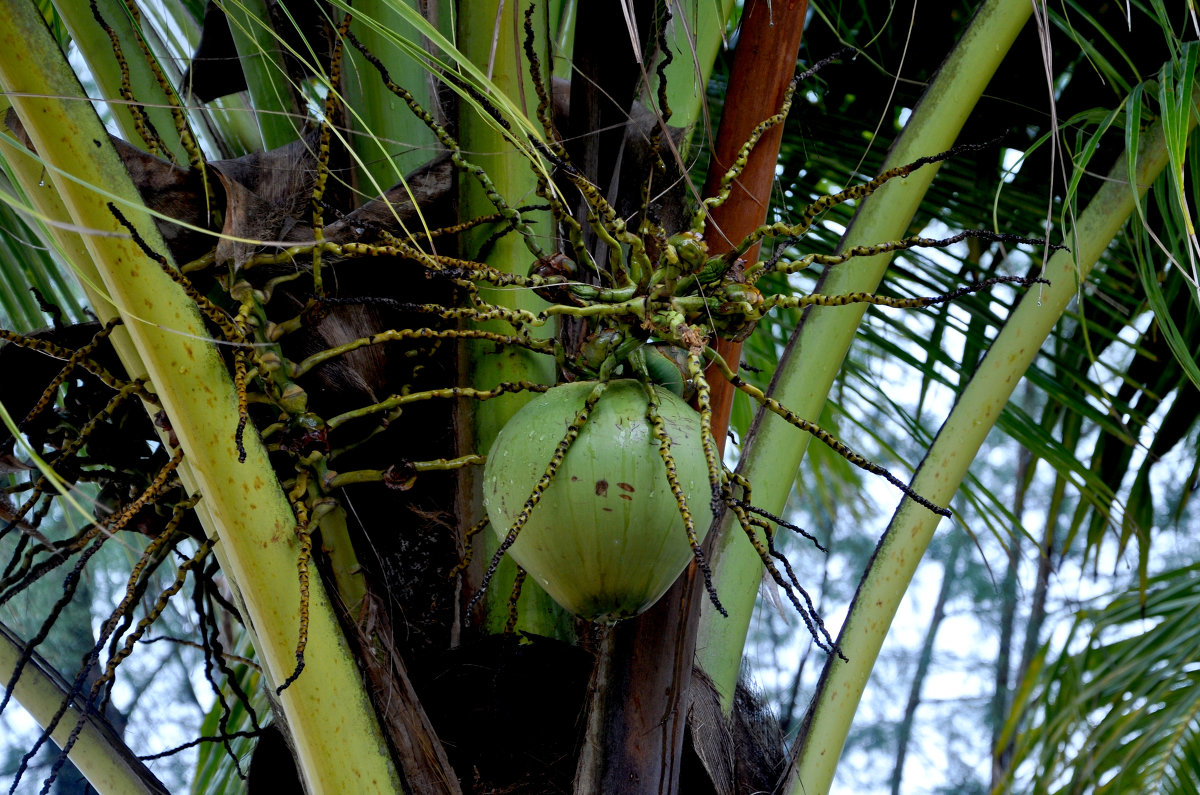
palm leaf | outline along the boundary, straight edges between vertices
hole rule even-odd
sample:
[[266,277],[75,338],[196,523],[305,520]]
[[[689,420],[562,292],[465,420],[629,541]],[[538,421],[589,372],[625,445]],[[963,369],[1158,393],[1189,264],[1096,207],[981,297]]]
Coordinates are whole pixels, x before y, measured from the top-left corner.
[[[1064,645],[1069,650],[1055,657],[1049,644],[1040,653],[1048,660],[1043,670],[1034,670],[1009,722],[1008,733],[1015,738],[1018,763],[1008,785],[1015,791],[1047,793],[1126,792],[1189,793],[1200,784],[1200,758],[1195,754],[1200,737],[1200,697],[1195,668],[1200,655],[1200,571],[1194,565],[1167,571],[1148,580],[1145,591],[1134,589],[1077,614]],[[1018,731],[1016,716],[1025,714],[1028,725]]]

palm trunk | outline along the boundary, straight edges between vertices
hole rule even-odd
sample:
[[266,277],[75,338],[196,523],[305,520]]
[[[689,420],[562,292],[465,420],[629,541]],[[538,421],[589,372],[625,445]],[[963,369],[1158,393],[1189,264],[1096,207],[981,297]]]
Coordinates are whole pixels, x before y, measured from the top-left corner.
[[[677,793],[701,605],[708,599],[698,567],[694,562],[666,595],[644,615],[611,629],[600,650],[601,660],[594,675],[586,738],[575,781],[579,793]],[[706,193],[713,196],[725,171],[756,125],[778,111],[793,74],[808,0],[791,0],[785,3],[748,2],[731,78],[731,92],[745,100],[726,106]],[[760,140],[731,198],[711,215],[706,239],[712,254],[729,250],[731,242],[745,237],[765,220],[782,131],[778,127]],[[720,449],[724,449],[734,387],[718,376],[712,378],[713,433]],[[741,345],[721,342],[716,349],[737,367]],[[716,534],[713,529],[703,548],[711,552]]]
[[[991,784],[994,789],[1000,781],[1006,767],[1005,750],[999,742],[1011,702],[1012,674],[1012,649],[1017,607],[1017,588],[1021,555],[1022,531],[1017,531],[1011,540],[1007,556],[1007,566],[1000,590],[1000,635],[996,661],[994,691],[989,712],[992,734],[991,747],[993,751]],[[1029,476],[1033,457],[1023,446],[1018,452],[1018,463],[1015,481],[1017,490],[1013,501],[1013,515],[1019,524],[1023,518],[1025,497],[1030,484]]]
[[[1042,539],[1038,546],[1038,562],[1034,588],[1025,629],[1021,655],[1014,680],[1019,693],[1024,690],[1040,645],[1041,631],[1046,618],[1046,603],[1051,577],[1056,567],[1057,526],[1065,495],[1067,483],[1066,478],[1060,475],[1056,478],[1049,502],[1045,510],[1045,523]],[[1003,736],[1007,737],[1002,748],[995,751],[999,759],[993,770],[993,788],[1010,779],[1013,755],[1015,751],[1015,738],[1010,729],[1020,717],[1021,703],[1019,702],[1003,716],[1006,725]],[[1072,449],[1078,441],[1078,421],[1064,423],[1063,440],[1066,449]]]

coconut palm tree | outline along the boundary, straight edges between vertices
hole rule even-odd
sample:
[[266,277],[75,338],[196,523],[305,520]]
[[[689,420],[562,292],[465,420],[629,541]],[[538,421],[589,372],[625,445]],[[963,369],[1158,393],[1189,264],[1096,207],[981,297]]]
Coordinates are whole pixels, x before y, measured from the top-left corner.
[[[87,752],[120,743],[69,710],[99,708],[121,663],[183,585],[190,584],[207,677],[217,693],[197,787],[231,775],[241,749],[264,734],[266,699],[301,780],[310,791],[623,791],[826,791],[869,672],[900,598],[984,436],[997,422],[1029,444],[1064,402],[1085,417],[1085,401],[1052,392],[1042,423],[1002,413],[1011,391],[1092,271],[1112,279],[1110,244],[1131,215],[1187,218],[1184,157],[1193,119],[1196,47],[1172,38],[1154,92],[1132,79],[1107,115],[1072,109],[1072,171],[1051,236],[1071,249],[1001,267],[1000,249],[1040,232],[1021,214],[969,226],[964,267],[893,273],[894,296],[875,297],[894,250],[950,247],[949,236],[916,238],[928,218],[964,217],[919,210],[945,152],[992,178],[997,169],[973,147],[953,151],[975,104],[1033,12],[1028,3],[994,0],[974,11],[878,167],[835,169],[795,185],[783,206],[766,215],[778,161],[796,175],[807,155],[775,115],[789,98],[806,3],[746,4],[716,126],[703,101],[730,4],[574,4],[415,6],[396,2],[145,4],[100,0],[93,4],[3,2],[6,204],[45,248],[10,246],[9,272],[29,272],[46,305],[7,290],[14,367],[55,359],[29,396],[4,394],[14,427],[11,532],[18,540],[0,584],[6,603],[49,575],[64,583],[62,594],[22,638],[5,636],[9,686],[93,781],[118,791],[161,787],[129,754]],[[591,615],[562,594],[597,577],[513,551],[533,578],[503,553],[536,527],[536,504],[572,477],[568,456],[615,398],[588,387],[534,461],[524,509],[496,522],[494,476],[479,471],[485,457],[526,453],[500,436],[529,399],[548,418],[557,381],[607,380],[615,373],[647,377],[652,459],[670,473],[698,463],[699,493],[675,473],[664,480],[665,516],[694,531],[687,570],[658,602],[624,595]],[[971,341],[1002,325],[982,363],[975,347],[918,361],[929,378],[950,381],[958,400],[910,485],[813,428],[867,304],[928,305],[929,287],[941,297],[961,291],[972,310]],[[798,577],[772,553],[787,497],[810,436],[905,492],[837,638],[825,633]],[[764,565],[830,653],[820,688],[790,756],[737,694],[738,666]],[[57,689],[34,655],[74,597],[87,562],[112,537],[132,539],[135,564],[77,670]],[[1194,370],[1185,335],[1187,258],[1164,273],[1147,264],[1139,278],[1178,369],[1172,387]],[[698,404],[702,445],[685,457],[676,426],[666,432],[665,384]],[[1043,441],[1030,446],[1103,502],[1106,468],[1078,465],[1073,448]],[[736,477],[720,460],[735,390],[758,412],[740,437]],[[998,278],[1029,284],[1032,277],[1050,280],[1013,304],[968,301]],[[819,281],[789,299],[807,254],[826,267]],[[1145,210],[1137,197],[1166,169],[1176,180]],[[558,601],[593,619],[646,611],[606,629],[571,616]],[[52,302],[66,313],[50,332],[31,334]],[[815,9],[835,38],[868,39]],[[717,516],[703,543],[705,491],[711,485]],[[1070,56],[1104,52],[1076,34]],[[1155,8],[1146,15],[1168,32],[1177,21]],[[1123,128],[1122,159],[1103,150]],[[940,360],[974,377],[938,376]],[[848,229],[839,243],[829,238],[838,217]],[[1013,191],[1041,172],[1027,164]],[[951,27],[923,21],[912,35]],[[483,530],[483,493],[495,526]]]

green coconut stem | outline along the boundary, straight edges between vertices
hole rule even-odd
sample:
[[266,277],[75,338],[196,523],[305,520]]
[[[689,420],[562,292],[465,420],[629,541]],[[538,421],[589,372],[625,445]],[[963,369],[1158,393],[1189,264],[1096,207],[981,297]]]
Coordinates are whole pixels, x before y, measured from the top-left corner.
[[[261,443],[252,434],[244,441],[248,459],[241,465],[234,439],[238,401],[229,376],[194,303],[140,247],[109,210],[110,202],[118,205],[150,249],[167,251],[89,102],[78,101],[82,91],[32,2],[5,0],[0,3],[0,86],[9,93],[47,173],[48,190],[56,190],[74,228],[91,230],[82,240],[86,254],[76,266],[93,291],[95,312],[105,321],[119,311],[134,352],[124,363],[131,375],[147,374],[186,456],[179,473],[191,492],[203,495],[197,511],[216,547],[224,571],[240,595],[255,636],[255,648],[273,682],[281,682],[293,668],[300,603],[295,565],[294,518]],[[365,787],[396,791],[400,786],[376,719],[323,588],[314,582],[309,609],[307,671],[279,699],[304,778],[313,790],[360,791]],[[130,347],[120,344],[117,351],[125,358]]]
[[[949,501],[1023,375],[1088,274],[1168,161],[1161,122],[1143,137],[1133,169],[1124,157],[1118,161],[1072,230],[1071,238],[1079,243],[1075,254],[1060,250],[1044,268],[1051,285],[1021,299],[947,418],[912,482],[913,489],[938,501]],[[785,791],[796,794],[827,793],[858,703],[891,623],[938,524],[936,519],[906,501],[899,505],[859,586],[838,641],[849,662],[830,658],[799,736],[799,753]],[[1200,103],[1200,90],[1193,95],[1193,103]],[[1196,125],[1193,112],[1189,126]]]
[[[1032,11],[1027,0],[992,0],[980,8],[967,32],[943,65],[884,164],[887,170],[951,148],[967,116]],[[737,534],[724,531],[734,518],[727,516],[712,553],[718,588],[732,616],[727,620],[704,605],[696,663],[711,677],[727,713],[731,707],[744,646],[762,575],[762,564],[755,550]],[[802,418],[820,417],[828,393],[866,308],[862,305],[842,308],[811,308],[791,339],[768,394]],[[785,420],[764,409],[759,411],[745,445],[739,471],[755,484],[758,505],[776,515],[782,512],[810,438],[787,427]],[[863,202],[843,240],[842,249],[902,238],[938,168],[933,164],[887,184]],[[832,268],[819,287],[822,293],[875,292],[890,260],[889,254],[858,260],[854,268]]]
[[[1045,274],[1052,284],[1024,297],[1013,312],[948,417],[911,484],[915,490],[935,501],[950,501],[1009,398],[1091,269],[1134,211],[1137,203],[1168,163],[1168,154],[1161,122],[1144,135],[1133,165],[1124,156],[1110,171],[1105,182],[1079,218],[1069,237],[1078,244],[1074,254],[1061,250],[1046,263]],[[798,740],[798,752],[784,791],[796,795],[821,795],[828,793],[854,714],[890,625],[933,535],[938,519],[906,499],[898,508],[875,553],[856,594],[837,642],[848,660],[829,658]],[[1196,113],[1191,113],[1189,129],[1196,124]],[[1200,102],[1199,90],[1192,98],[1193,106]]]

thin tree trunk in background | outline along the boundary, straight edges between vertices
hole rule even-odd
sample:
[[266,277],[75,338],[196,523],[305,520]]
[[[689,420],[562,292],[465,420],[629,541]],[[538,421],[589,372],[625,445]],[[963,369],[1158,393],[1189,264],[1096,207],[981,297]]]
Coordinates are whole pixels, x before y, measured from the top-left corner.
[[[990,721],[992,732],[992,776],[991,783],[993,790],[1001,779],[1004,768],[1003,753],[999,746],[1000,738],[1009,709],[1011,692],[1011,662],[1017,595],[1017,584],[1022,534],[1019,530],[1013,533],[1008,556],[1008,565],[1000,592],[1001,603],[999,647],[997,656],[994,694],[990,707]],[[1013,513],[1019,523],[1023,514],[1025,498],[1029,484],[1028,473],[1032,463],[1032,455],[1022,446],[1019,451],[1015,481],[1018,487],[1014,496]]]
[[957,576],[958,559],[963,545],[961,536],[955,532],[951,539],[951,545],[944,566],[943,579],[922,647],[920,651],[916,670],[914,674],[904,715],[897,732],[897,753],[891,781],[891,795],[899,795],[902,781],[904,764],[911,738],[915,714],[920,704],[923,685],[930,667],[937,634],[945,615],[945,608]]
[[[1022,687],[1040,643],[1040,632],[1045,620],[1046,612],[1045,608],[1050,577],[1055,569],[1055,553],[1057,518],[1063,502],[1067,483],[1066,478],[1059,476],[1055,479],[1055,485],[1046,514],[1046,522],[1039,548],[1037,573],[1022,650],[1022,654],[1015,680],[1017,687]],[[1014,750],[1014,739],[1010,739],[1003,749],[999,751],[993,774],[993,787],[997,780],[1003,780],[1009,771]],[[1064,443],[1069,449],[1072,445],[1070,430],[1064,432]]]
[[[707,598],[699,568],[693,563],[658,604],[641,616],[614,627],[602,643],[601,656],[592,683],[586,736],[577,771],[575,792],[593,795],[677,793],[701,600]],[[777,112],[794,73],[808,0],[750,0],[745,9],[727,95],[735,100],[726,104],[710,173],[720,178],[757,124]],[[708,220],[710,253],[725,251],[765,221],[783,128],[776,127],[761,139],[729,200]],[[713,434],[723,451],[732,403],[732,387],[718,375],[712,378]],[[716,347],[736,369],[741,346],[732,347]],[[711,531],[703,549],[711,550]]]
[[[1057,519],[1064,503],[1068,480],[1060,474],[1055,479],[1055,483],[1046,512],[1046,524],[1039,547],[1038,568],[1017,678],[1018,684],[1024,680],[1040,642],[1040,631],[1045,619],[1049,580],[1056,567],[1055,560],[1057,538],[1056,533]],[[1063,422],[1062,439],[1064,447],[1069,450],[1074,449],[1079,441],[1081,418],[1077,414],[1072,422]],[[1044,428],[1047,424],[1045,418],[1042,423]]]
[[[1039,561],[1035,584],[1017,678],[1018,683],[1024,679],[1040,641],[1040,630],[1045,618],[1045,606],[1048,589],[1049,579],[1055,568],[1054,561],[1056,534],[1056,513],[1049,513],[1041,544],[1039,546]],[[1065,491],[1066,479],[1061,477],[1056,479],[1054,503],[1060,501]]]
[[[781,713],[780,729],[786,737],[795,723],[796,713],[804,671],[811,656],[814,645],[811,638],[798,664],[788,698]],[[828,587],[830,571],[829,556],[822,556],[823,561],[821,579],[818,587],[817,614],[824,615],[824,595]],[[836,528],[832,522],[826,520],[821,522],[822,537],[827,539],[826,543],[829,548],[834,548]]]

